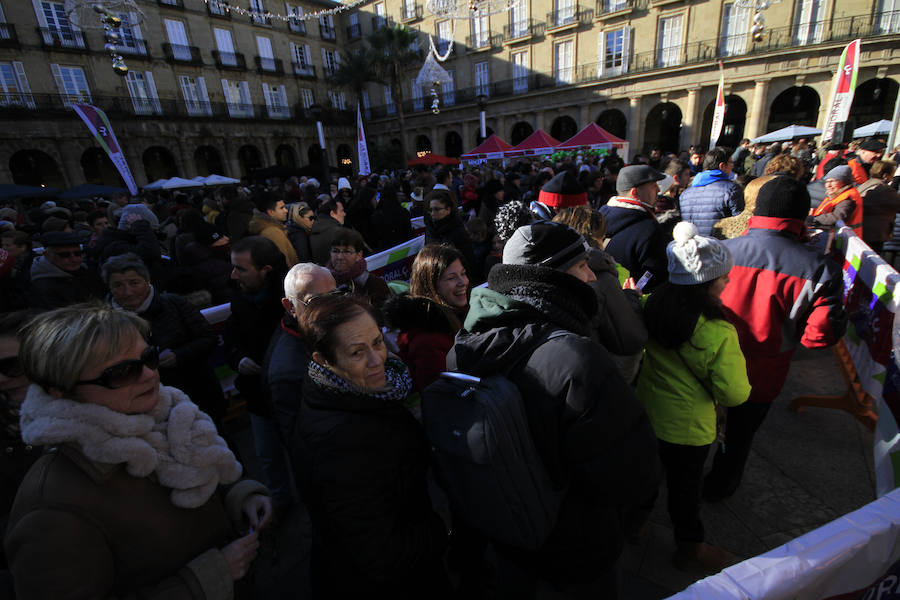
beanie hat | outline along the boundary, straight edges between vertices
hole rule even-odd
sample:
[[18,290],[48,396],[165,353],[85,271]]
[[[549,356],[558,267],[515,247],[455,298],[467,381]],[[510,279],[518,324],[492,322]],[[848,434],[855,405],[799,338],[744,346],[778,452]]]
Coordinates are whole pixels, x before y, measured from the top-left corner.
[[525,202],[517,200],[513,200],[499,207],[494,220],[494,227],[500,240],[505,241],[509,240],[518,228],[529,223],[533,220],[532,215],[529,211]]
[[860,143],[859,149],[864,150],[877,152],[881,151],[885,149],[885,144],[879,140],[873,138],[869,138]]
[[561,223],[541,221],[523,226],[515,231],[504,247],[503,254],[503,264],[542,266],[561,271],[565,271],[586,257],[590,248],[584,238],[573,229]]
[[854,179],[851,167],[847,165],[841,165],[832,168],[827,172],[823,178],[824,180],[833,179],[840,181],[846,184],[854,183]]
[[564,170],[548,181],[542,188],[539,194],[538,201],[549,207],[556,209],[586,205],[588,201],[587,193],[573,172],[569,170]]
[[784,175],[778,175],[761,186],[758,190],[756,204],[753,214],[757,216],[802,219],[806,218],[810,208],[810,197],[806,186],[792,176]]
[[340,177],[338,181],[338,189],[339,191],[343,189],[351,189],[351,186],[348,179],[345,177]]
[[147,221],[151,229],[156,230],[159,225],[159,221],[153,211],[143,204],[130,204],[123,207],[120,219],[118,225],[118,230],[126,230],[130,229],[133,223],[142,220]]
[[732,255],[721,241],[701,236],[693,222],[682,221],[677,224],[673,231],[674,240],[668,244],[667,249],[669,279],[670,283],[678,285],[694,285],[708,282],[728,274],[733,266]]

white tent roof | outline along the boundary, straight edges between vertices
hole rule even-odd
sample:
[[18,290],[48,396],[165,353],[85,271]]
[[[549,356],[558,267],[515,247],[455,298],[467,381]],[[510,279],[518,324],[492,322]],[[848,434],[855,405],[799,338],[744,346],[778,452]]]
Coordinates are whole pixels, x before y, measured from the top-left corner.
[[789,126],[753,139],[751,143],[768,143],[780,141],[788,141],[800,137],[810,137],[822,134],[821,130],[813,127],[794,125]]
[[857,128],[853,132],[853,138],[861,138],[881,134],[887,135],[891,133],[892,125],[893,127],[892,121],[883,119],[876,122]]

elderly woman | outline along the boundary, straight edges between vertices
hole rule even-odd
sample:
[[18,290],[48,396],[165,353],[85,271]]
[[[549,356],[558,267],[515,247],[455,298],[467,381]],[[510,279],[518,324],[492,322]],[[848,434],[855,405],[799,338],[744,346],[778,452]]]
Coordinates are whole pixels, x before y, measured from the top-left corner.
[[244,577],[258,549],[257,530],[268,525],[272,508],[263,486],[250,480],[234,484],[225,495],[219,486],[238,481],[242,469],[208,417],[178,389],[160,386],[157,349],[147,344],[147,322],[130,312],[81,306],[56,309],[32,320],[20,334],[20,358],[25,374],[32,382],[21,410],[21,432],[24,443],[52,448],[28,471],[11,510],[5,545],[19,598],[104,598],[113,597],[226,599],[233,597],[234,582]]
[[311,356],[294,437],[294,453],[298,487],[309,509],[313,533],[311,573],[313,597],[338,598],[384,597],[417,599],[438,597],[447,584],[441,565],[447,536],[443,521],[433,512],[425,481],[430,447],[422,429],[403,404],[413,385],[403,362],[389,357],[374,308],[355,297],[324,296],[312,301],[301,318],[301,329]]
[[824,176],[825,183],[826,197],[813,211],[807,222],[810,226],[820,228],[833,228],[840,219],[855,232],[858,237],[862,238],[863,210],[863,201],[855,185],[851,168],[845,164],[830,169]]
[[469,305],[469,280],[459,251],[447,245],[427,245],[417,255],[412,267],[409,295],[400,296],[390,299],[385,305],[384,310],[387,326],[400,332],[396,339],[400,357],[409,367],[412,377],[415,391],[420,391],[437,379],[446,368],[446,357],[465,318]]
[[356,231],[345,228],[339,228],[331,240],[330,259],[325,266],[330,270],[338,286],[351,290],[355,295],[367,297],[374,306],[380,308],[391,294],[386,282],[382,278],[369,273],[363,253],[365,246],[362,236]]
[[219,426],[225,411],[226,405],[221,387],[207,360],[217,345],[217,337],[211,326],[195,306],[180,296],[159,291],[151,284],[148,269],[137,255],[129,253],[107,259],[102,268],[102,277],[110,292],[109,302],[114,309],[134,312],[149,322],[149,343],[159,349],[159,374],[163,384],[182,389]]

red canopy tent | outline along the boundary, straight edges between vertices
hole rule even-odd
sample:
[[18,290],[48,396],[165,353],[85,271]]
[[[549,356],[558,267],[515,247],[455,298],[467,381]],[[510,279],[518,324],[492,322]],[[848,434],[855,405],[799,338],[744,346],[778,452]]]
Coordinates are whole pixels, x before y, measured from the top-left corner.
[[517,145],[512,148],[507,154],[507,156],[519,156],[542,155],[553,153],[555,148],[559,146],[560,142],[542,130],[538,129]]
[[595,149],[608,149],[615,148],[622,149],[627,157],[629,145],[628,142],[611,134],[595,123],[592,122],[572,137],[557,146],[555,150],[575,150],[584,148]]
[[423,156],[412,159],[408,161],[408,166],[422,165],[433,166],[438,164],[445,165],[459,165],[459,159],[432,153],[428,153]]
[[481,159],[501,159],[505,157],[507,152],[513,148],[510,144],[499,138],[496,134],[492,134],[487,138],[478,146],[470,152],[461,155],[460,159],[464,160]]

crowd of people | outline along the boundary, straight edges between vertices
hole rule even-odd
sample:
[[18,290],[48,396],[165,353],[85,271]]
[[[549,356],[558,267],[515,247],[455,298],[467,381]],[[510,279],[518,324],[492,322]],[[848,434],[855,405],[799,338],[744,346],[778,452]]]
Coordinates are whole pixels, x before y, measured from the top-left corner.
[[[312,521],[310,574],[313,597],[530,598],[548,587],[568,598],[616,598],[619,590],[618,558],[625,542],[640,540],[663,481],[677,549],[672,564],[697,574],[717,572],[736,558],[706,540],[701,504],[726,499],[739,489],[755,434],[784,384],[795,349],[836,344],[846,329],[840,265],[831,258],[827,232],[841,220],[878,252],[891,240],[899,205],[895,161],[883,159],[884,143],[869,138],[850,148],[830,147],[819,153],[806,140],[664,155],[656,149],[625,164],[616,153],[562,160],[522,159],[504,169],[439,167],[322,181],[310,178],[86,201],[19,201],[0,208],[0,412],[3,428],[1,585],[22,597],[168,597],[216,599],[251,594],[243,583],[258,550],[260,530],[276,527],[302,502]],[[522,547],[487,532],[469,519],[480,490],[454,488],[434,458],[440,447],[421,424],[437,400],[436,384],[448,370],[479,379],[503,376],[518,390],[530,439],[557,504],[550,529],[535,547]],[[211,358],[220,345],[247,413],[264,483],[241,478],[242,466],[221,434],[228,402]],[[410,264],[408,281],[386,281],[370,270],[365,257],[415,238],[413,217],[423,217],[425,244]],[[200,309],[228,303],[229,314],[221,340]],[[709,452],[716,452],[711,472],[703,474]]]

